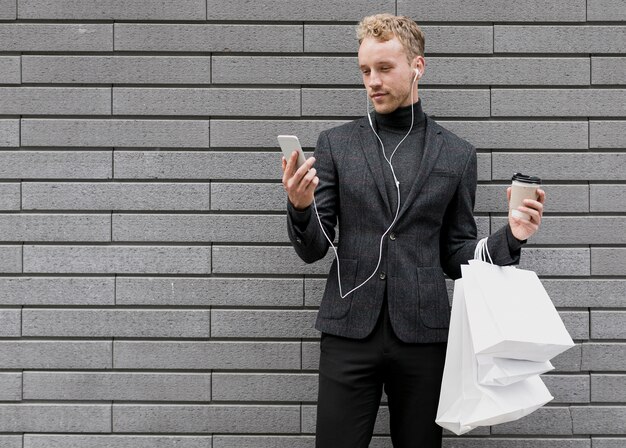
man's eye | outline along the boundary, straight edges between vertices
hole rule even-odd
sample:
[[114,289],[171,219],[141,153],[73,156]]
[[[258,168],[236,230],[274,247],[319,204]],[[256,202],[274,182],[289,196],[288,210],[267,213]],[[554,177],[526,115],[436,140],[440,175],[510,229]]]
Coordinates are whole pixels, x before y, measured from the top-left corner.
[[370,71],[368,70],[362,70],[363,75],[369,75]]
[[384,72],[386,72],[390,70],[390,67],[382,67],[380,70]]

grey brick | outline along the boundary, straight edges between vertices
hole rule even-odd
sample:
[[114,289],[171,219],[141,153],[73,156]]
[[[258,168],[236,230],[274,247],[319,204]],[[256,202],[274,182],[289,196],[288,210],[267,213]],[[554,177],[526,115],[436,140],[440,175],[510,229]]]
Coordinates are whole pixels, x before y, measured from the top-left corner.
[[267,116],[270,109],[272,116],[300,116],[300,89],[200,88],[131,88],[113,87],[113,113],[120,115],[154,115],[161,116],[165,115],[174,116],[182,115],[189,116],[205,115],[216,116]]
[[210,210],[210,185],[206,183],[125,183],[97,182],[93,183],[79,182],[24,182],[22,188],[23,210],[52,210],[56,209],[73,210]]
[[[485,89],[432,89],[424,88],[419,90],[419,95],[424,111],[431,116],[436,117],[490,117],[490,98],[489,91]],[[347,117],[366,116],[366,93],[364,89],[338,88],[302,88],[302,116],[343,116]]]
[[589,311],[559,311],[559,314],[564,324],[572,339],[581,340],[588,340],[590,337],[590,326]]
[[491,153],[485,153],[477,152],[477,166],[478,176],[477,180],[480,181],[487,180],[491,180],[492,167],[492,163],[491,158],[492,157]]
[[590,212],[626,212],[626,185],[596,185],[592,184],[590,187]]
[[0,113],[10,115],[111,115],[111,88],[86,88],[74,87],[70,88],[60,87],[5,87],[0,89]]
[[626,438],[605,438],[607,437],[598,438],[592,437],[592,448],[622,448],[626,443]]
[[314,322],[317,312],[306,310],[222,310],[212,309],[211,314],[211,337],[223,338],[228,337],[242,338],[246,337],[255,338],[312,338],[319,337],[319,332],[313,328]]
[[211,448],[212,436],[189,436],[185,435],[181,436],[127,435],[63,435],[41,434],[24,434],[24,448],[81,448],[85,447],[96,448],[168,448],[174,446],[178,448]]
[[361,85],[362,81],[356,57],[332,56],[225,56],[217,55],[212,57],[212,82],[218,84],[336,84]]
[[367,15],[385,12],[395,13],[395,3],[390,0],[382,0],[374,2],[363,0],[351,0],[343,2],[338,2],[331,0],[321,0],[307,3],[291,2],[287,0],[273,0],[262,3],[251,3],[245,0],[235,0],[228,2],[217,0],[207,0],[207,20],[249,20],[256,21],[260,20],[283,21],[357,21]]
[[[589,211],[589,185],[571,185],[549,184],[540,186],[546,193],[546,206],[545,211],[552,213],[557,212],[584,213]],[[508,213],[508,205],[506,191],[510,184],[510,182],[506,184],[482,184],[478,185],[476,196],[475,212],[497,212]]]
[[120,273],[136,273],[140,274],[153,273],[173,274],[177,273],[196,274],[210,273],[211,257],[210,247],[190,246],[65,246],[58,245],[52,246],[42,246],[26,245],[24,252],[24,272],[51,273],[101,273],[105,274]]
[[397,0],[397,13],[426,21],[495,21],[556,22],[560,21],[571,22],[583,22],[586,18],[586,2],[582,0],[569,1],[565,0],[530,0],[521,2],[510,0],[499,2],[494,4],[477,0],[472,0],[461,3],[453,0],[441,0],[434,2],[415,2],[408,0]]
[[180,151],[156,151],[150,152],[128,151],[115,151],[114,155],[115,171],[115,177],[119,179],[142,179],[146,178],[155,179],[215,179],[219,180],[246,179],[279,181],[282,177],[281,164],[281,153],[276,142],[276,150],[272,152],[242,152],[196,151],[188,152]]
[[569,279],[565,280],[549,279],[543,279],[542,283],[554,303],[556,307],[590,307],[597,308],[616,307],[623,306],[623,297],[626,297],[626,280],[584,279]]
[[[427,43],[426,54],[430,55],[440,53],[452,54],[456,53],[465,54],[493,54],[493,28],[489,26],[450,26],[426,25],[420,27],[425,35]],[[304,52],[349,53],[356,53],[359,47],[354,25],[304,25]]]
[[595,248],[591,248],[591,275],[623,276],[626,272],[626,248]]
[[550,392],[554,397],[553,403],[590,403],[590,379],[589,375],[558,375],[544,374],[541,377]]
[[573,406],[571,408],[573,430],[574,434],[597,434],[601,435],[608,434],[626,434],[626,406],[587,406],[583,407]]
[[[290,307],[301,306],[303,301],[302,294],[302,279],[242,278],[220,278],[216,277],[206,278],[152,278],[116,277],[116,305],[162,305],[193,306],[197,305],[208,306],[241,306],[258,307],[271,306]],[[0,278],[0,297],[2,297],[2,278]]]
[[0,310],[0,337],[20,337],[21,333],[21,318],[22,312],[21,308],[5,308]]
[[20,146],[20,125],[19,120],[11,119],[0,119],[0,147],[16,147]]
[[[5,401],[22,401],[22,373],[12,372],[4,372],[0,374],[0,400]],[[0,447],[4,447],[3,441],[0,441]]]
[[113,364],[116,369],[237,369],[272,370],[300,369],[300,354],[301,346],[299,342],[219,342],[215,341],[205,342],[186,342],[134,341],[114,341],[114,359]]
[[29,146],[109,147],[113,146],[132,147],[209,147],[209,136],[208,121],[192,120],[122,120],[58,119],[23,119],[21,127],[22,145]]
[[121,372],[108,373],[100,372],[24,372],[24,399],[33,400],[116,400],[130,401],[135,400],[158,401],[211,401],[211,373],[153,373]]
[[[478,148],[492,149],[528,149],[532,148],[547,149],[588,149],[588,126],[587,121],[568,121],[564,122],[554,121],[482,121],[478,122],[460,121],[446,121],[440,123],[446,128],[468,141]],[[530,156],[535,157],[535,153]]]
[[[112,367],[112,346],[111,341],[94,341],[34,340],[21,340],[17,341],[0,341],[0,368],[5,369],[104,369]],[[6,428],[1,423],[0,427]]]
[[82,305],[101,306],[114,304],[114,277],[96,277],[92,278],[82,277],[0,277],[0,303],[4,305]]
[[213,246],[213,273],[266,274],[327,274],[334,254],[330,253],[322,260],[313,264],[306,264],[298,257],[292,247],[264,247],[242,246]]
[[198,310],[180,309],[176,310],[136,309],[110,309],[106,308],[88,309],[53,309],[43,308],[37,309],[23,308],[22,331],[23,336],[48,337],[153,337],[176,338],[201,338],[210,337],[210,310]]
[[23,435],[2,435],[0,438],[0,447],[5,448],[22,448],[22,441]]
[[113,26],[109,24],[73,24],[15,23],[13,24],[0,24],[0,51],[24,52],[39,51],[54,51],[73,52],[83,51],[88,52],[113,51]]
[[99,83],[110,84],[114,83],[159,84],[167,83],[176,84],[210,84],[211,60],[208,56],[62,56],[24,55],[22,59],[22,79],[24,83]]
[[[278,147],[277,135],[286,134],[297,135],[302,146],[310,148],[315,147],[319,133],[322,131],[345,123],[345,121],[329,121],[317,120],[313,121],[269,120],[211,120],[211,147]],[[280,156],[278,156],[278,168],[280,168]],[[279,180],[282,176],[282,171],[277,177]]]
[[591,374],[591,398],[592,402],[626,402],[626,375],[600,374]]
[[[7,84],[21,84],[21,60],[20,56],[0,56],[0,85]],[[1,2],[6,0],[0,0]]]
[[600,53],[623,53],[625,49],[623,43],[626,38],[626,26],[607,26],[579,25],[575,26],[553,25],[546,26],[526,25],[494,25],[494,51],[498,53],[575,53],[579,54]]
[[[591,448],[591,441],[588,439],[577,439],[567,438],[563,439],[551,438],[498,438],[494,437],[484,438],[465,438],[454,437],[450,438],[444,438],[442,448]],[[471,434],[475,434],[472,430]]]
[[569,248],[523,248],[519,267],[523,269],[527,269],[535,271],[540,276],[548,275],[571,276],[579,276],[590,275],[590,260],[589,249]]
[[582,344],[578,344],[552,359],[551,362],[555,368],[554,372],[580,372],[581,370]]
[[211,210],[244,210],[267,211],[286,211],[286,206],[287,196],[282,183],[221,183],[215,182],[211,184]]
[[[17,2],[10,0],[0,0],[0,20],[15,20],[17,17]],[[13,441],[10,438],[6,443],[12,447]]]
[[314,374],[270,373],[248,373],[244,374],[234,373],[215,373],[212,380],[212,392],[213,400],[220,401],[273,401],[290,402],[317,401],[318,376]]
[[[587,20],[592,21],[621,21],[626,20],[626,5],[620,0],[587,0]],[[594,448],[596,448],[596,443],[594,439]]]
[[18,151],[0,151],[0,178],[29,179],[58,179],[70,178],[75,180],[80,179],[108,179],[112,177],[112,151],[85,151],[81,150],[69,151],[32,151],[20,150]]
[[514,172],[519,171],[522,166],[525,172],[541,177],[543,181],[552,180],[566,180],[570,181],[581,180],[626,180],[626,154],[614,153],[575,153],[571,152],[555,153],[497,153],[492,153],[493,176],[494,180],[504,179],[509,180]]
[[508,57],[433,57],[428,59],[426,72],[420,82],[426,85],[452,84],[457,85],[556,85],[560,86],[569,85],[590,85],[590,58],[584,58]]
[[324,290],[326,283],[326,278],[311,278],[307,277],[305,280],[304,299],[305,297],[305,306],[319,306]]
[[591,342],[582,344],[582,370],[607,371],[621,371],[626,370],[626,344],[622,343],[599,343]]
[[137,214],[114,214],[113,219],[113,241],[147,241],[180,242],[289,242],[285,223],[286,219],[284,215],[203,215]]
[[0,237],[2,241],[41,241],[60,242],[75,241],[106,242],[111,241],[111,215],[105,214],[0,214]]
[[312,342],[302,341],[302,370],[318,370],[319,366],[320,349],[320,345],[318,341]]
[[0,404],[0,427],[7,432],[111,432],[111,404],[47,404],[39,403],[35,404],[25,403],[17,404]]
[[591,310],[590,314],[590,318],[591,339],[626,339],[626,311],[603,311]]
[[[577,217],[562,217],[544,216],[538,232],[529,239],[529,243],[538,244],[617,244],[626,243],[626,233],[622,231],[626,225],[626,217],[593,216]],[[493,224],[496,228],[505,223],[507,218],[493,218]],[[547,206],[546,210],[553,211]]]
[[264,405],[160,405],[156,404],[139,405],[113,404],[113,432],[151,432],[155,433],[172,432],[215,433],[298,433],[300,429],[300,406]]
[[137,24],[116,23],[115,28],[115,51],[202,52],[280,52],[284,53],[293,52],[302,52],[303,25],[252,25],[218,24]]
[[315,441],[313,436],[269,436],[265,435],[255,436],[243,436],[221,435],[215,435],[213,438],[213,448],[314,448]]
[[531,414],[516,421],[500,424],[491,427],[491,433],[500,435],[505,434],[544,435],[572,435],[572,425],[569,408],[567,407],[542,407]]
[[[0,210],[4,211],[15,210],[20,210],[21,206],[21,183],[0,183]],[[3,167],[2,162],[0,162],[0,167]],[[5,176],[0,175],[3,179]],[[2,154],[0,151],[0,159]]]
[[16,246],[4,245],[0,247],[0,273],[22,273],[22,246]]
[[626,84],[626,58],[620,57],[591,57],[591,84]]
[[543,116],[552,117],[556,116],[589,117],[618,116],[626,114],[626,89],[491,89],[491,116],[525,116],[536,117]]
[[626,146],[626,121],[590,121],[589,124],[590,141],[589,148],[610,148],[621,149]]
[[95,3],[78,0],[19,0],[19,6],[18,19],[50,19],[73,20],[87,19],[96,20],[206,20],[205,2],[201,0],[164,0],[156,3],[149,0],[135,0],[131,2],[120,3],[114,0],[105,0]]

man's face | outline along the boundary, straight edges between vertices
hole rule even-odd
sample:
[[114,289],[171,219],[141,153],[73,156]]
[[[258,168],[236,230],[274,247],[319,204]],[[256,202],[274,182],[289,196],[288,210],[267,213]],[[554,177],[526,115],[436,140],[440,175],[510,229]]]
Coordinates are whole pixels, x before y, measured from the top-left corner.
[[[395,37],[387,41],[382,41],[372,37],[363,39],[358,52],[358,60],[364,84],[377,112],[384,114],[392,112],[399,107],[411,105],[411,92],[412,84],[415,74],[414,70],[409,64],[405,50],[399,40]],[[413,96],[413,102],[417,101],[417,88]]]

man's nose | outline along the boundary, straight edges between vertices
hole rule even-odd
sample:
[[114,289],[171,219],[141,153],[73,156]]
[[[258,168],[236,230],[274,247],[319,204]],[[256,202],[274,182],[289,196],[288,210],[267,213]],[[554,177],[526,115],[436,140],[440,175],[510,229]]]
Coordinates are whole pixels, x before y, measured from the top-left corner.
[[372,71],[370,75],[368,85],[371,87],[375,87],[380,85],[381,84],[381,80],[379,75],[376,72]]

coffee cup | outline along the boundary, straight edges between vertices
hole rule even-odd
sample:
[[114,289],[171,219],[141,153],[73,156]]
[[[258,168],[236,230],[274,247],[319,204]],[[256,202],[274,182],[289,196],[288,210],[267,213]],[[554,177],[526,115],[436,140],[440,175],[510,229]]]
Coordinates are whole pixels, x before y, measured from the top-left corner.
[[517,208],[524,205],[522,200],[527,199],[538,200],[538,195],[537,190],[541,185],[541,179],[534,176],[528,176],[521,173],[515,173],[512,178],[512,185],[511,196],[509,204],[509,212],[512,216],[529,221],[531,217],[527,214],[519,211]]

